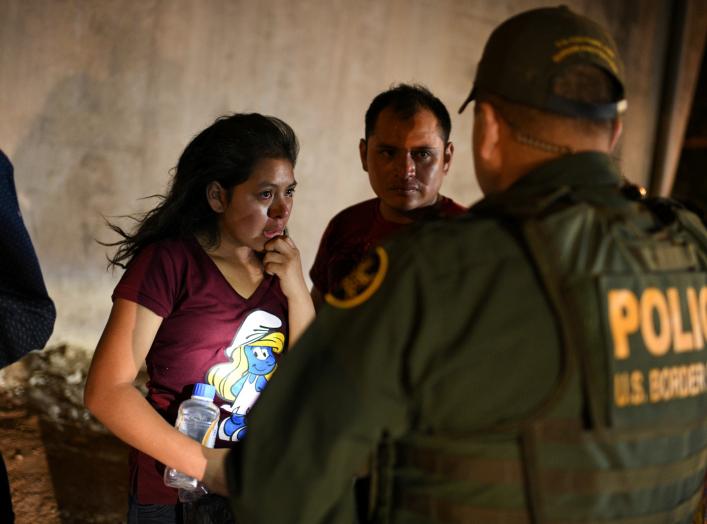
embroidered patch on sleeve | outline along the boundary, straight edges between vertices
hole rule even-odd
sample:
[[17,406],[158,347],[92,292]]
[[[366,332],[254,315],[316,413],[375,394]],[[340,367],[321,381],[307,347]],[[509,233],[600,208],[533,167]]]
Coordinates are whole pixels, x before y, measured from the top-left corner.
[[325,301],[336,308],[353,308],[365,302],[378,290],[384,280],[388,267],[388,256],[385,250],[379,246],[370,254],[346,277],[342,281],[338,288],[325,295]]

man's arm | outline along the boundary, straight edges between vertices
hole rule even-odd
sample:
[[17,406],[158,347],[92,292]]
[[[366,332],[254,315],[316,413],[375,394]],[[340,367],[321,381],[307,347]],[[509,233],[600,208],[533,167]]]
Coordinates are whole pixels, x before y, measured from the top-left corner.
[[315,310],[318,311],[322,308],[324,304],[324,300],[323,295],[319,289],[313,284],[310,294]]
[[408,423],[408,402],[405,385],[403,355],[409,345],[414,324],[416,301],[410,299],[414,284],[411,278],[401,275],[403,264],[387,270],[396,279],[386,279],[363,303],[347,308],[324,307],[315,321],[299,341],[297,350],[287,355],[253,410],[243,448],[232,453],[227,464],[230,490],[239,518],[248,522],[273,524],[299,522],[351,522],[353,517],[352,496],[352,479],[385,433],[395,437],[405,433]]
[[334,219],[327,224],[323,234],[312,266],[309,273],[312,284],[310,294],[316,313],[324,306],[324,295],[329,291],[328,286],[328,270],[332,257],[332,250],[331,241],[336,238]]
[[19,210],[14,182],[12,165],[2,151],[0,152],[0,368],[8,365],[17,360],[33,349],[38,349],[44,346],[52,333],[56,314],[54,306],[46,291],[39,263]]

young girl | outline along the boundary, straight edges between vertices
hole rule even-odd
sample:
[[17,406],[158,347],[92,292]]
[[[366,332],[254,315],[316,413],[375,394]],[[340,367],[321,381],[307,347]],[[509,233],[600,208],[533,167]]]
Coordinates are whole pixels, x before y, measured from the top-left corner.
[[[203,480],[208,459],[224,454],[226,450],[208,450],[173,428],[179,404],[191,395],[194,383],[207,382],[217,387],[216,404],[222,408],[216,448],[232,446],[246,434],[246,415],[269,379],[285,349],[298,338],[314,314],[296,246],[286,234],[296,183],[293,171],[299,146],[293,130],[280,119],[256,114],[237,114],[220,118],[194,138],[181,155],[168,192],[159,205],[144,215],[133,234],[111,225],[123,238],[110,264],[128,268],[115,289],[111,314],[94,354],[85,389],[85,406],[114,433],[132,447],[129,522],[177,522],[181,511],[176,490],[163,485],[164,465]],[[147,399],[132,385],[144,360],[149,374]]]

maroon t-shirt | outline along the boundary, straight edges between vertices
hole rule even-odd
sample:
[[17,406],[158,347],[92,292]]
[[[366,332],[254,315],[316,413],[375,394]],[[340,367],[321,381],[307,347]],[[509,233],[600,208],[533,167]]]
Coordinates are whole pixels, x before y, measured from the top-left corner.
[[[252,296],[246,300],[234,290],[194,238],[159,241],[141,250],[130,263],[113,294],[113,299],[126,299],[142,305],[164,318],[146,358],[148,377],[148,400],[171,424],[175,421],[179,404],[190,396],[195,382],[210,383],[218,389],[214,402],[222,408],[215,447],[229,447],[245,433],[245,416],[269,378],[284,350],[288,334],[287,301],[280,288],[277,277],[267,275]],[[151,457],[133,448],[130,462],[132,494],[143,504],[173,504],[177,502],[177,491],[163,484],[163,466]]]
[[[315,287],[323,294],[330,292],[349,274],[371,249],[402,229],[406,228],[409,224],[401,224],[388,221],[381,215],[378,197],[354,205],[345,209],[333,217],[324,231],[316,257],[310,272],[311,279]],[[420,220],[428,220],[442,218],[449,218],[465,214],[468,209],[441,195],[436,205],[420,210]]]

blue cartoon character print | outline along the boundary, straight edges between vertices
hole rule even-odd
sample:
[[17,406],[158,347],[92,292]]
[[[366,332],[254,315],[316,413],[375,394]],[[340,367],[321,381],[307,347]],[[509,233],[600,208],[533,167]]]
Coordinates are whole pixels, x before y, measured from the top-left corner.
[[237,332],[232,342],[224,351],[230,362],[213,366],[207,374],[207,382],[215,386],[218,396],[229,403],[221,407],[232,414],[219,423],[218,438],[223,441],[241,441],[246,435],[246,416],[267,384],[277,365],[276,355],[281,354],[284,348],[285,335],[277,329],[282,328],[282,322],[278,317],[261,310],[255,310],[248,315]]

